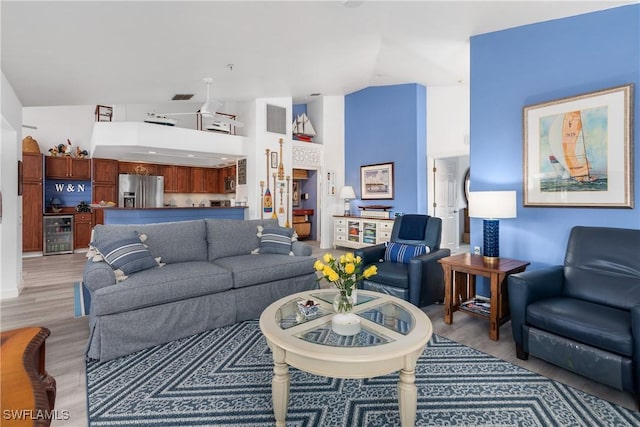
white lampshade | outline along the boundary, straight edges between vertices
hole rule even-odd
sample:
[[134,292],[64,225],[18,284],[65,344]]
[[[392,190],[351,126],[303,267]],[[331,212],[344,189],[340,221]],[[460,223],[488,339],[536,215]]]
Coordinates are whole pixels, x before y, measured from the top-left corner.
[[339,196],[342,199],[349,200],[354,199],[356,198],[354,190],[352,186],[343,186],[341,190]]
[[516,218],[517,214],[516,199],[516,191],[480,191],[478,192],[469,192],[469,217],[491,219]]

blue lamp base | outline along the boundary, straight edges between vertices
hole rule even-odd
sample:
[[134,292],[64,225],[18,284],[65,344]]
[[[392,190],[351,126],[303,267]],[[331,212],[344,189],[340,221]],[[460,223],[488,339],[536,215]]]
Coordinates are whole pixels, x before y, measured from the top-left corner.
[[483,254],[485,262],[494,262],[498,260],[499,256],[499,220],[491,219],[483,219]]

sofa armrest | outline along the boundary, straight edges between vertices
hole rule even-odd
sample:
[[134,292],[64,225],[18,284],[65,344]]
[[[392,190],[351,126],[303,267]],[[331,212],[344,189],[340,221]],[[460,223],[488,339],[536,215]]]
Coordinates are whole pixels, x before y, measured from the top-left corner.
[[561,295],[564,281],[564,266],[554,266],[536,270],[528,271],[508,276],[508,293],[513,335],[516,345],[523,346],[523,333],[522,328],[526,322],[526,312],[527,306],[535,301]]
[[96,262],[89,260],[85,265],[83,275],[83,283],[92,293],[101,288],[111,286],[116,284],[116,278],[114,270],[110,265],[103,261]]
[[640,306],[636,305],[630,309],[631,315],[631,330],[633,341],[633,356],[635,383],[637,388],[640,383]]
[[386,248],[386,244],[381,244],[377,245],[374,245],[361,248],[354,251],[354,256],[360,256],[362,260],[362,266],[365,268],[370,265],[375,263],[383,259]]
[[433,303],[444,299],[444,276],[442,267],[437,261],[442,258],[449,256],[451,252],[449,248],[440,248],[442,249],[409,259],[409,288],[410,302],[416,306],[429,305]]
[[295,241],[293,242],[292,243],[292,249],[291,249],[295,256],[310,256],[312,253],[312,247],[308,244],[304,242],[299,241]]

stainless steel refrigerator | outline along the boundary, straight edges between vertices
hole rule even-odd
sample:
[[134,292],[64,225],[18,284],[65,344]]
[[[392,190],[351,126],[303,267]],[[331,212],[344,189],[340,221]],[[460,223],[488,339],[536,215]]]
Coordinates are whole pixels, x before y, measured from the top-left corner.
[[164,177],[160,176],[145,176],[139,175],[119,174],[119,207],[134,208],[143,208],[162,207],[164,195]]

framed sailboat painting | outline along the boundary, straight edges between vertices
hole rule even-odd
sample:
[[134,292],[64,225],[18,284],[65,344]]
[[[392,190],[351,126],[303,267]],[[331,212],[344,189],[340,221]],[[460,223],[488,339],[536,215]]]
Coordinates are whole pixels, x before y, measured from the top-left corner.
[[524,206],[633,208],[632,108],[633,84],[617,87],[528,106],[523,109],[524,135]]

